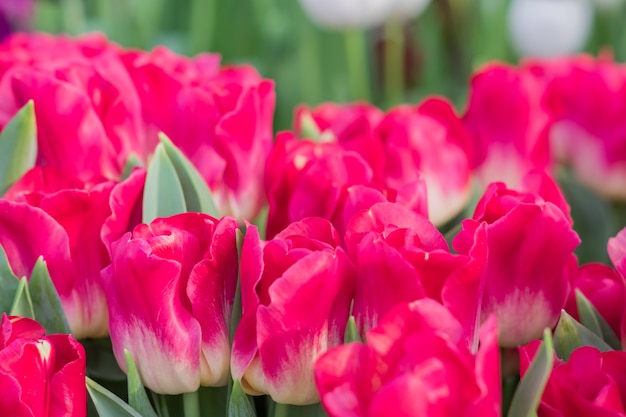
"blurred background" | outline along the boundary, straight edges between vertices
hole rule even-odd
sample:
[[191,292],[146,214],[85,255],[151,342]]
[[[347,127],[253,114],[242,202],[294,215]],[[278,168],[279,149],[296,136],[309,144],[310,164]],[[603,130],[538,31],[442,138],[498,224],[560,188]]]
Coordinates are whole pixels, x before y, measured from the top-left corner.
[[264,77],[276,80],[277,99],[276,130],[291,127],[293,108],[300,103],[313,105],[326,101],[346,102],[365,99],[384,109],[401,102],[416,103],[429,94],[446,95],[462,110],[469,77],[476,68],[492,59],[514,63],[527,55],[554,56],[578,52],[597,54],[603,49],[610,50],[618,61],[626,60],[626,1],[620,0],[0,0],[1,29],[5,35],[13,30],[31,30],[75,35],[91,31],[100,31],[125,47],[149,49],[162,44],[181,54],[192,56],[204,52],[220,53],[224,64],[252,63]]

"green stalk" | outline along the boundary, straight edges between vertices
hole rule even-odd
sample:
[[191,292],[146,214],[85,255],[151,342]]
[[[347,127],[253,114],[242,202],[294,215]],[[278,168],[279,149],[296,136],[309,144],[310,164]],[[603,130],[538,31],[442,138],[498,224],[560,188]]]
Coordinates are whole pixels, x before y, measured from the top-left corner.
[[371,101],[369,77],[369,62],[367,56],[367,44],[366,40],[367,34],[365,31],[357,29],[349,29],[345,34],[346,50],[348,73],[353,98],[367,101]]
[[213,42],[215,22],[215,18],[217,13],[217,0],[191,0],[189,22],[189,51],[192,55],[204,51],[208,51],[214,48]]
[[385,37],[385,54],[384,58],[385,68],[384,72],[385,86],[385,101],[387,106],[392,106],[403,101],[404,95],[404,82],[405,78],[404,69],[404,39],[403,26],[402,22],[396,19],[392,19],[387,22],[384,27]]
[[289,405],[287,404],[275,403],[273,413],[273,417],[288,417],[289,413]]
[[64,31],[72,35],[76,35],[85,31],[85,13],[83,0],[61,0],[62,12],[62,27]]
[[307,74],[301,83],[302,91],[301,101],[310,104],[317,104],[318,100],[318,95],[321,90],[321,84],[320,67],[321,61],[319,51],[319,37],[315,27],[309,22],[300,22],[300,46],[299,50],[301,58],[302,67],[301,74]]
[[183,398],[183,403],[184,417],[200,417],[200,407],[198,391],[187,393],[182,394]]

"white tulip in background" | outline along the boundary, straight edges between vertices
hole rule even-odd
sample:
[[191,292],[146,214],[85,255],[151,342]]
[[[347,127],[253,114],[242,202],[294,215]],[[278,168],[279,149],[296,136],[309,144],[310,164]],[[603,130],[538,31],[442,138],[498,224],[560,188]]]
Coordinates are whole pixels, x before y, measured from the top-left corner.
[[590,33],[593,19],[593,7],[592,0],[512,0],[509,8],[508,21],[509,30],[513,46],[519,54],[525,56],[529,55],[547,57],[574,53],[581,50],[585,45]]
[[380,25],[392,17],[407,21],[417,16],[424,10],[431,0],[299,0],[301,5],[310,18],[320,26],[335,28],[368,28]]
[[301,5],[310,18],[315,22],[321,26],[336,28],[366,28],[376,26],[381,24],[389,17],[395,0],[300,0]]

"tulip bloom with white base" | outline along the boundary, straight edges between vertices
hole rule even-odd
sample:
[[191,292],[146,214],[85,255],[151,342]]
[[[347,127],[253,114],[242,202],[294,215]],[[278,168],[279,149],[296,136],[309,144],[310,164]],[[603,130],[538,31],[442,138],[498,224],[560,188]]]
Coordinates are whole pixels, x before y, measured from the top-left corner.
[[508,19],[509,30],[513,47],[520,55],[549,56],[565,55],[581,50],[584,46],[590,33],[593,15],[593,6],[591,0],[513,0],[509,8]]

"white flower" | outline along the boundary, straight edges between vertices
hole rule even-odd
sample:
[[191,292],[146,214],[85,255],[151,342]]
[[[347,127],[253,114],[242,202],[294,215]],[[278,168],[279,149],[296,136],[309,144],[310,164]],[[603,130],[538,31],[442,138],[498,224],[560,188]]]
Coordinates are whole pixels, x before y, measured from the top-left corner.
[[593,16],[593,6],[590,0],[513,0],[509,9],[508,21],[511,38],[514,47],[520,55],[551,56],[570,54],[581,50],[587,41],[591,28]]
[[392,17],[402,20],[409,20],[421,14],[432,0],[299,0],[302,7],[312,20],[321,26],[335,28],[367,28],[380,25]]
[[337,28],[348,28],[352,27],[365,28],[376,26],[381,24],[386,21],[389,17],[393,7],[397,0],[300,0],[301,5],[311,19],[321,26]]

